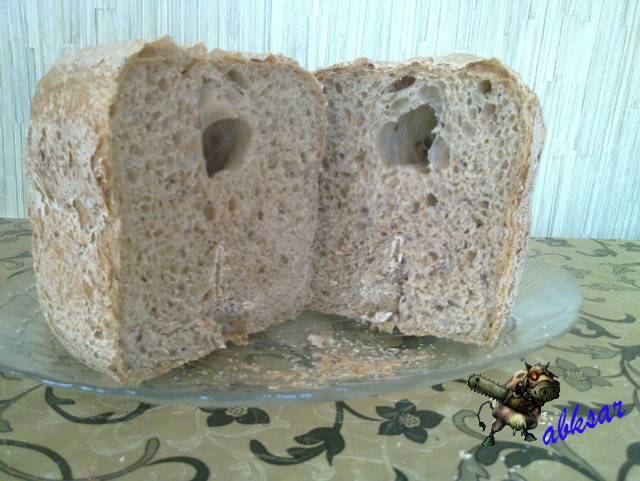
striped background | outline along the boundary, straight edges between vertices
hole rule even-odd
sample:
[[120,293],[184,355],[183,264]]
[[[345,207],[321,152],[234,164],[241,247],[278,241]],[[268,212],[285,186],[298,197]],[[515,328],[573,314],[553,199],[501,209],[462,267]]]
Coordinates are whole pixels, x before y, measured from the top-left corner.
[[640,1],[607,0],[421,1],[362,0],[252,1],[161,0],[134,0],[40,1],[0,0],[0,217],[26,217],[26,191],[21,159],[28,125],[30,100],[38,80],[57,58],[73,50],[97,44],[171,34],[179,42],[204,42],[208,47],[255,52],[277,52],[293,57],[309,70],[362,56],[378,60],[401,60],[416,56],[439,55],[460,51],[500,58],[517,71],[541,98],[548,134],[534,198],[533,234],[537,236],[587,237],[640,239]]

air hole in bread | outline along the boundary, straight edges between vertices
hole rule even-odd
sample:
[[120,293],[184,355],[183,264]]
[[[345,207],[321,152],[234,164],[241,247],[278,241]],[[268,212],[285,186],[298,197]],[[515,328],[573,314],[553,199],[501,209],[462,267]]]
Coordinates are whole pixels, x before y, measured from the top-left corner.
[[433,85],[426,84],[420,87],[418,91],[418,97],[421,102],[430,104],[436,112],[436,116],[441,114],[443,101],[440,92],[439,88]]
[[396,80],[387,88],[387,92],[393,93],[398,92],[407,88],[414,84],[416,80],[414,76],[406,75]]
[[243,89],[247,89],[249,87],[250,83],[244,74],[234,69],[232,69],[227,72],[227,77]]
[[82,202],[75,198],[72,203],[77,212],[78,217],[78,221],[81,228],[85,228],[88,218],[88,212],[86,208]]
[[335,84],[335,88],[338,93],[341,94],[342,94],[343,91],[342,86],[340,83],[336,82]]
[[415,165],[426,169],[432,161],[430,151],[437,137],[434,131],[437,125],[437,118],[435,110],[427,103],[400,116],[397,121],[388,122],[383,127],[377,138],[378,148],[386,164],[391,166],[396,165]]
[[205,161],[207,174],[210,178],[217,173],[224,169],[229,169],[239,165],[248,147],[251,135],[249,125],[244,120],[237,118],[225,118],[212,123],[204,129],[202,137],[203,153]]
[[492,84],[490,80],[485,79],[478,84],[478,88],[480,92],[484,95],[486,95],[491,92],[492,88]]
[[427,203],[426,201],[427,207],[433,207],[437,205],[438,204],[438,200],[436,196],[430,193],[427,196]]
[[489,103],[484,106],[482,110],[482,116],[486,119],[493,119],[494,116],[496,111],[496,105],[491,103]]
[[398,99],[391,104],[390,109],[392,112],[396,112],[404,110],[410,105],[411,101],[411,99],[407,97],[403,97],[403,98]]

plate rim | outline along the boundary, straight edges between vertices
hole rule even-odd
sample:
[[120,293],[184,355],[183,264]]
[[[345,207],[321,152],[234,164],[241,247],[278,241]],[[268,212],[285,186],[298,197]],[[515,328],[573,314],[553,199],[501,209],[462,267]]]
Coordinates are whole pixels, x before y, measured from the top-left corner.
[[[362,381],[348,380],[318,387],[289,387],[242,393],[213,391],[209,389],[182,389],[175,391],[161,392],[145,387],[144,382],[139,385],[116,384],[106,387],[95,383],[100,379],[115,383],[104,374],[94,370],[95,376],[94,381],[84,379],[79,382],[73,382],[54,375],[42,375],[30,369],[21,369],[10,366],[0,357],[0,371],[15,376],[28,378],[49,387],[66,389],[83,393],[89,393],[156,404],[180,404],[201,407],[219,407],[259,405],[266,406],[281,406],[304,403],[325,402],[348,400],[424,387],[449,381],[458,377],[465,368],[457,363],[450,368],[438,371],[435,376],[424,373],[412,373],[399,377],[391,377]],[[540,349],[568,332],[579,318],[579,314],[584,304],[584,298],[580,288],[566,270],[556,265],[533,258],[527,258],[524,265],[543,264],[568,281],[574,289],[572,321],[568,322],[552,335],[539,340],[518,351],[518,356]],[[484,370],[515,358],[512,353],[500,356],[490,356],[483,360],[475,362],[473,369]],[[490,349],[494,345],[485,347]]]

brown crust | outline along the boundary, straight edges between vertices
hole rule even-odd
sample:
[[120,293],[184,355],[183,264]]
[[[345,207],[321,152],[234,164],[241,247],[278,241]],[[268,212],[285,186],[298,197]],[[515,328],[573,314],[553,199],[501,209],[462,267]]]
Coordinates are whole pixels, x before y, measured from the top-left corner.
[[[109,127],[109,108],[116,91],[117,77],[127,57],[143,48],[140,41],[77,51],[58,61],[38,85],[31,109],[31,119],[25,164],[32,189],[29,204],[29,213],[34,229],[34,263],[41,305],[50,326],[64,346],[77,358],[97,370],[115,374],[123,371],[118,351],[118,332],[117,267],[119,262],[117,245],[120,228],[111,196],[111,174],[106,160],[105,140]],[[98,214],[96,223],[86,230],[78,228],[84,221],[80,205],[91,203]],[[101,352],[93,353],[86,348],[86,339],[102,335]],[[82,250],[88,260],[87,266],[77,262],[76,255]],[[90,294],[92,306],[88,305],[86,294]],[[79,88],[83,84],[92,88]]]

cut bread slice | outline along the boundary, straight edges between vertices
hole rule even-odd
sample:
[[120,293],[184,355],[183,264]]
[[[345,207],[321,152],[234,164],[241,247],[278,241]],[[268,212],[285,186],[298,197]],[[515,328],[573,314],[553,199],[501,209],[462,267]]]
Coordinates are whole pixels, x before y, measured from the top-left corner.
[[408,335],[433,335],[470,343],[493,343],[514,301],[517,284],[525,256],[530,224],[530,196],[545,133],[537,96],[521,82],[520,77],[497,60],[458,54],[441,58],[414,59],[400,63],[380,63],[364,59],[332,66],[316,72],[327,98],[328,131],[320,183],[319,227],[316,234],[312,309],[367,320],[386,332],[396,328]]
[[231,340],[242,342],[246,335],[296,315],[309,303],[313,240],[317,215],[317,181],[326,125],[325,101],[316,78],[283,56],[256,56],[218,51],[207,53],[202,45],[179,47],[167,36],[152,43],[140,41],[89,48],[60,60],[40,82],[33,102],[26,165],[32,189],[29,211],[33,226],[33,245],[40,302],[53,331],[74,357],[122,382],[138,383],[205,354]]

